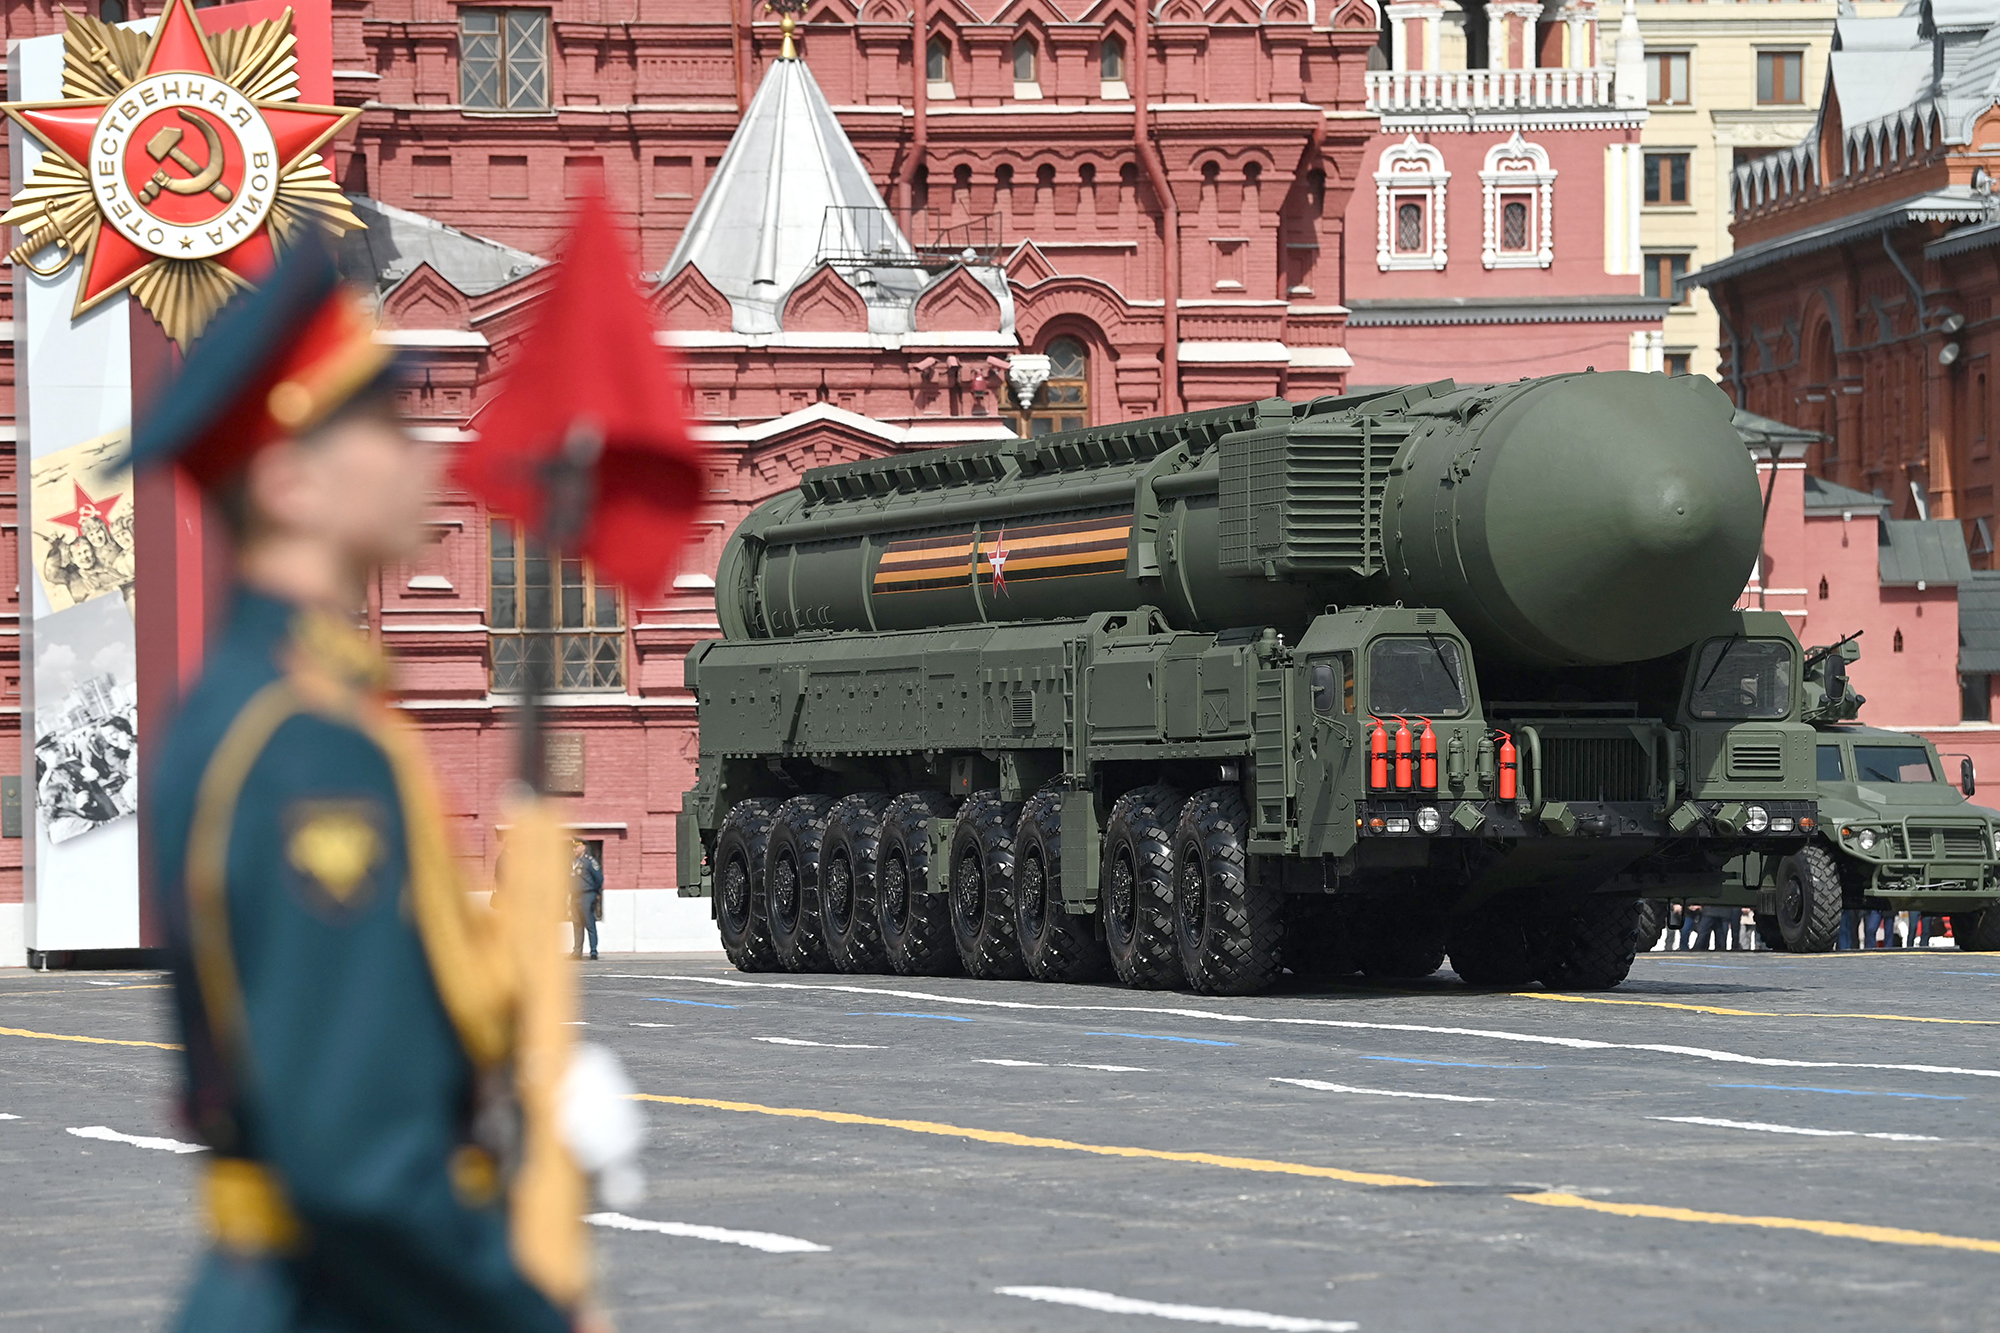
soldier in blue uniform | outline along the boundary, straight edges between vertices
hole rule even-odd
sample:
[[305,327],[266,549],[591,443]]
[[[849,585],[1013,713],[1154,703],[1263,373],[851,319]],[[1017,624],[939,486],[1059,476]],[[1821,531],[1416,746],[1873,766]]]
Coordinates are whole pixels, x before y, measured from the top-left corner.
[[368,575],[419,540],[433,465],[397,424],[390,395],[393,366],[365,313],[323,254],[300,248],[261,287],[221,311],[171,387],[136,423],[132,461],[142,469],[179,461],[220,505],[233,537],[238,582],[232,608],[150,774],[151,852],[185,1040],[186,1117],[213,1151],[203,1190],[214,1247],[201,1265],[179,1326],[189,1330],[568,1330],[580,1319],[533,1283],[506,1185],[521,1116],[505,1092],[516,1033],[512,976],[492,918],[466,899],[421,753],[384,699],[384,664],[354,623]]

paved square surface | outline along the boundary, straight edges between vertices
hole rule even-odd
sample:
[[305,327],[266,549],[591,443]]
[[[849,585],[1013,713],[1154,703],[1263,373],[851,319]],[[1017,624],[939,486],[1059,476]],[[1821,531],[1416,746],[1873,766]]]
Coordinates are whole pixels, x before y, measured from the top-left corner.
[[[2000,1244],[1993,1181],[2000,1164],[2000,955],[1915,951],[1832,955],[1648,954],[1620,990],[1592,997],[1470,991],[1447,973],[1407,989],[1295,988],[1247,1000],[952,979],[737,974],[715,957],[618,957],[586,965],[586,1035],[619,1051],[648,1102],[650,1198],[597,1230],[605,1296],[622,1329],[1023,1330],[1081,1333],[1208,1325],[1308,1330],[1991,1329]],[[200,1241],[191,1198],[202,1154],[172,1151],[173,1038],[162,980],[151,974],[0,974],[0,1328],[124,1331],[165,1323]]]

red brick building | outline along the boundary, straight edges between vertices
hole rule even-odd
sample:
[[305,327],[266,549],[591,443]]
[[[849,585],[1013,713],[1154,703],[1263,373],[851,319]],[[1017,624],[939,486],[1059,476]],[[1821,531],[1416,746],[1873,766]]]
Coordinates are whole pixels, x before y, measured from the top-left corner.
[[[692,778],[694,732],[679,659],[715,626],[711,578],[724,536],[740,515],[815,464],[977,438],[1346,388],[1365,348],[1368,383],[1646,364],[1657,353],[1658,303],[1639,297],[1635,194],[1624,176],[1639,124],[1584,0],[1541,22],[1521,6],[1493,6],[1493,53],[1426,42],[1430,8],[1329,0],[819,0],[798,29],[802,66],[781,61],[780,25],[744,0],[576,0],[476,7],[431,0],[334,0],[335,98],[363,111],[334,168],[371,227],[347,240],[346,267],[379,291],[387,334],[420,365],[405,407],[440,448],[472,439],[493,379],[508,363],[574,199],[601,189],[625,218],[713,456],[707,537],[668,590],[632,599],[592,586],[588,569],[526,549],[513,525],[461,497],[440,504],[425,555],[372,590],[370,620],[401,663],[404,694],[452,783],[452,811],[483,874],[497,854],[495,799],[512,759],[506,712],[524,660],[562,663],[552,721],[569,818],[605,855],[609,895],[607,948],[686,943],[706,907],[673,897],[673,817]],[[8,37],[60,30],[51,0],[9,7]],[[1422,263],[1398,240],[1409,202],[1423,202]],[[152,0],[124,0],[124,17],[144,18]]]

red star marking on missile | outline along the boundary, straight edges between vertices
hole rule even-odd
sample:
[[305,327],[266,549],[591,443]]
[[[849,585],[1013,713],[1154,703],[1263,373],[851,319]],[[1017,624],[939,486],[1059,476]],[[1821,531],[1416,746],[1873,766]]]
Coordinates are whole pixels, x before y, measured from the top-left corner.
[[96,518],[107,522],[122,496],[122,492],[99,500],[91,497],[80,484],[73,481],[75,507],[69,512],[51,517],[51,522],[65,525],[80,533],[82,521],[87,518]]
[[992,571],[991,587],[997,593],[1006,591],[1004,567],[1009,555],[1004,543],[1004,527],[996,532],[993,548],[988,558]]
[[[216,79],[215,66],[189,0],[170,0],[157,28],[145,67],[134,82],[160,74],[185,73]],[[66,101],[52,106],[14,108],[12,113],[47,146],[87,173],[93,134],[112,99]],[[301,157],[317,148],[346,121],[342,114],[255,101],[256,108],[268,124],[276,144],[281,177]],[[84,308],[100,296],[124,286],[155,258],[108,225],[103,225],[91,247],[77,306]],[[261,226],[241,244],[215,258],[247,281],[258,281],[276,261],[267,225]]]

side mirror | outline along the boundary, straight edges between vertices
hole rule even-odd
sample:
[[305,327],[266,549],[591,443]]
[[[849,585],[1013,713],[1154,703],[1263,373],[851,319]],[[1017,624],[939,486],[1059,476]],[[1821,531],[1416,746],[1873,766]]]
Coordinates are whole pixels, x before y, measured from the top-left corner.
[[1959,786],[1963,794],[1968,798],[1974,797],[1976,791],[1975,770],[1973,760],[1969,756],[1961,758]]

